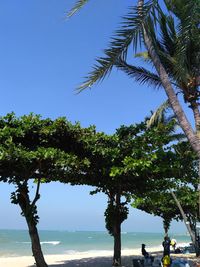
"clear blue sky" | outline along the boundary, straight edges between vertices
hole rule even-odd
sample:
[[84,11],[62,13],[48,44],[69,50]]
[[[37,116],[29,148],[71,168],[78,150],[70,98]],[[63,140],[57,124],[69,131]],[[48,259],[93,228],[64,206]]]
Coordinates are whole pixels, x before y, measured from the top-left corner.
[[[60,116],[66,116],[71,122],[80,121],[82,126],[96,125],[97,130],[112,133],[122,124],[128,125],[143,120],[146,115],[157,107],[165,98],[165,94],[161,91],[155,91],[137,84],[122,73],[116,70],[102,83],[89,90],[77,95],[74,90],[83,80],[84,76],[90,71],[96,57],[102,55],[102,51],[109,42],[109,36],[113,33],[120,21],[120,17],[126,13],[128,6],[134,1],[112,0],[102,0],[90,1],[86,7],[78,14],[69,20],[65,18],[66,13],[73,5],[75,1],[69,0],[7,0],[0,2],[0,86],[1,90],[0,107],[0,114],[4,115],[9,112],[14,111],[18,116],[32,112],[47,117],[56,118]],[[42,185],[42,197],[38,203],[40,219],[39,229],[96,230],[104,230],[104,219],[103,215],[106,204],[106,199],[104,195],[89,196],[87,187],[73,187],[56,184]],[[18,208],[10,203],[9,194],[12,190],[12,185],[0,184],[0,228],[10,228],[25,229],[26,225]],[[129,218],[123,226],[124,231],[147,231],[162,232],[162,224],[161,220],[135,210],[131,209]],[[185,232],[185,227],[181,224],[174,223],[171,230],[175,232]]]

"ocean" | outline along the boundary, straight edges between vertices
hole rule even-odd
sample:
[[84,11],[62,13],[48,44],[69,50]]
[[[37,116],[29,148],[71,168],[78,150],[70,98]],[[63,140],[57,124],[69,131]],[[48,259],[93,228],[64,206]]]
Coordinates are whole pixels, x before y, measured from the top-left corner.
[[[81,252],[85,252],[106,251],[113,251],[113,239],[108,233],[99,231],[76,231],[72,232],[68,231],[49,231],[43,230],[39,231],[41,244],[44,254],[73,254]],[[12,257],[13,256],[27,256],[32,255],[30,239],[27,230],[0,230],[0,256]],[[153,247],[160,247],[163,240],[163,234],[159,233],[146,233],[126,232],[122,232],[122,249],[127,250],[136,249],[140,249],[142,243],[146,243],[146,249]],[[174,234],[169,237],[176,239],[178,244],[189,243],[190,241],[189,236],[182,234]]]

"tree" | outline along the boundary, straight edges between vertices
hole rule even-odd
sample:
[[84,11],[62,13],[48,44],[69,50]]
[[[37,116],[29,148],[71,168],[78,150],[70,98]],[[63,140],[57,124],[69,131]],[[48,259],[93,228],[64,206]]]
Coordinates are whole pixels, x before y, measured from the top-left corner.
[[[109,48],[104,51],[105,56],[97,59],[97,63],[86,79],[79,89],[80,90],[90,87],[98,81],[103,80],[110,72],[114,66],[124,71],[131,77],[142,83],[147,83],[151,85],[163,87],[167,95],[169,102],[180,125],[193,149],[197,154],[200,162],[200,142],[199,138],[200,134],[199,92],[200,82],[200,30],[199,26],[200,16],[200,2],[196,0],[189,1],[171,0],[165,0],[166,12],[163,11],[159,3],[160,1],[153,0],[146,3],[142,0],[138,0],[137,7],[131,7],[129,14],[124,19],[121,30],[120,28],[112,39]],[[138,44],[145,46],[147,50],[145,55],[147,60],[155,69],[157,73],[153,73],[149,70],[142,67],[136,67],[128,62],[128,52],[132,45],[134,55],[138,50]],[[177,91],[182,94],[185,102],[192,111],[195,124],[194,131],[189,121],[177,96]],[[199,210],[198,219],[200,215],[200,192],[199,195]],[[79,2],[84,5],[84,0]],[[200,165],[199,167],[199,178],[200,176]],[[198,191],[200,186],[200,179],[199,181]]]
[[[143,198],[135,198],[132,204],[132,206],[155,216],[161,217],[163,221],[163,227],[165,235],[168,235],[169,228],[172,220],[184,220],[177,205],[175,205],[174,200],[170,191],[170,190],[162,191],[150,192]],[[180,189],[175,191],[177,198],[181,204],[187,219],[187,221],[190,225],[190,227],[195,234],[196,221],[197,201],[197,194],[193,189],[188,186],[182,186]]]
[[90,166],[88,170],[88,180],[82,181],[86,184],[97,187],[92,193],[102,192],[106,194],[108,198],[108,203],[105,214],[106,227],[108,231],[114,238],[114,248],[113,263],[117,266],[121,266],[121,225],[128,215],[128,205],[131,195],[140,196],[144,196],[153,188],[158,188],[163,190],[173,182],[168,177],[179,177],[180,172],[175,172],[173,167],[174,153],[165,147],[173,140],[170,134],[175,125],[173,120],[167,125],[161,124],[156,128],[147,129],[146,122],[127,127],[123,126],[118,129],[114,135],[108,136],[101,133],[97,133],[91,138],[84,140],[88,149],[87,157],[90,162]]
[[[181,173],[173,181],[169,187],[164,188],[160,188],[160,190],[156,190],[153,188],[142,198],[134,198],[133,206],[156,216],[162,217],[165,231],[167,233],[169,229],[170,223],[172,219],[179,220],[184,220],[184,221],[189,232],[193,239],[197,240],[196,225],[197,221],[198,205],[198,195],[196,189],[198,182],[198,168],[197,159],[195,154],[188,143],[184,141],[172,146],[175,154],[173,165],[176,170]],[[197,246],[196,251],[197,256],[199,251]],[[174,205],[177,203],[179,205]]]
[[[105,78],[105,77],[112,69],[115,66],[119,67],[140,82],[161,86],[165,89],[171,106],[179,122],[194,150],[199,154],[200,152],[200,146],[198,138],[195,134],[177,98],[175,91],[172,87],[173,84],[183,93],[185,101],[189,104],[193,111],[196,124],[198,130],[199,115],[198,108],[199,93],[198,92],[200,76],[199,63],[199,40],[200,36],[199,29],[199,12],[200,6],[199,1],[194,0],[189,2],[185,0],[184,4],[178,0],[174,1],[164,1],[169,12],[168,16],[164,14],[158,2],[154,0],[144,4],[144,0],[139,0],[137,8],[132,7],[128,15],[124,19],[122,29],[118,30],[111,43],[109,48],[105,50],[105,57],[98,58],[94,70],[90,73],[85,82],[78,88],[82,90]],[[133,45],[134,53],[138,48],[138,44],[142,42],[147,48],[148,56],[159,74],[152,73],[144,68],[137,68],[127,64],[123,66],[126,62],[127,54],[130,45]],[[88,1],[80,1],[79,8]],[[179,21],[176,26],[174,17]],[[160,41],[159,38],[159,33],[163,34]],[[158,27],[156,32],[154,27]],[[170,68],[173,64],[173,69]]]
[[[180,142],[173,148],[177,154],[177,158],[180,163],[179,163],[177,167],[180,168],[185,165],[185,170],[190,166],[192,166],[193,173],[191,173],[191,177],[189,181],[189,186],[188,191],[182,190],[185,193],[191,193],[191,199],[193,199],[194,192],[197,192],[198,179],[193,180],[193,176],[196,177],[198,167],[198,163],[196,155],[191,150],[191,148],[189,144],[185,142]],[[195,226],[198,219],[198,204],[197,206],[198,201],[194,202],[195,204],[192,210],[196,217],[197,218],[192,221],[196,223],[192,223],[185,212],[185,207],[187,208],[189,201],[185,197],[181,199],[185,199],[186,203],[184,203],[178,199],[175,192],[171,190],[170,194],[173,198],[178,208],[193,243],[195,244],[196,256],[200,255],[199,239],[198,234],[199,236],[199,232]],[[158,125],[160,122],[164,123],[168,123],[171,119],[175,119],[173,115],[166,118],[166,112],[171,110],[170,106],[168,101],[164,102],[152,115],[150,119],[147,124],[149,128],[150,127]],[[191,188],[191,183],[193,186],[193,191]],[[181,139],[184,140],[184,134]],[[178,127],[178,121],[177,124]],[[179,190],[180,192],[180,187]]]
[[[16,186],[16,191],[11,194],[11,202],[20,206],[21,210],[21,214],[25,217],[27,224],[32,245],[32,250],[36,263],[36,267],[47,267],[41,248],[40,241],[37,228],[37,224],[39,220],[36,204],[40,197],[40,187],[42,182],[49,182],[58,180],[62,177],[65,181],[73,184],[81,179],[84,173],[84,169],[88,164],[88,160],[82,156],[83,149],[78,137],[88,130],[80,129],[80,125],[73,125],[62,118],[53,121],[49,119],[42,119],[38,116],[31,114],[17,119],[13,113],[0,118],[0,180],[4,182],[11,183]],[[29,180],[34,180],[36,184],[36,191],[32,201],[29,194]]]

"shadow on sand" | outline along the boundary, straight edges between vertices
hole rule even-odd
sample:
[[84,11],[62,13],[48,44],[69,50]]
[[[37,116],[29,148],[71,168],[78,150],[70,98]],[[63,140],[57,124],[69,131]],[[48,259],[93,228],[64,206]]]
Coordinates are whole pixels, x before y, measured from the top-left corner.
[[[94,258],[85,258],[77,260],[71,260],[61,261],[59,264],[59,260],[56,264],[50,265],[47,266],[49,267],[111,267],[112,265],[112,257],[98,257]],[[128,257],[124,256],[126,257],[122,257],[122,263],[124,267],[132,267],[132,258],[134,257],[126,256]],[[35,267],[33,264],[32,266],[28,266],[31,267]]]

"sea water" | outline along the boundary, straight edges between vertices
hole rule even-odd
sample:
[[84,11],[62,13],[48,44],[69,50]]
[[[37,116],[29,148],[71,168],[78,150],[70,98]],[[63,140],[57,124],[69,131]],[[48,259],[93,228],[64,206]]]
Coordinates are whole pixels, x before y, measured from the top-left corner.
[[[76,231],[72,232],[68,231],[48,231],[44,230],[39,232],[42,249],[45,254],[73,254],[81,252],[108,251],[113,251],[113,238],[106,232],[84,231]],[[0,256],[21,256],[32,255],[30,238],[27,230],[0,230]],[[163,239],[163,233],[150,233],[122,232],[122,249],[140,249],[142,243],[145,243],[147,251],[152,247],[161,247]],[[190,239],[189,236],[182,234],[174,234],[170,236],[175,238],[178,244],[189,243]]]

